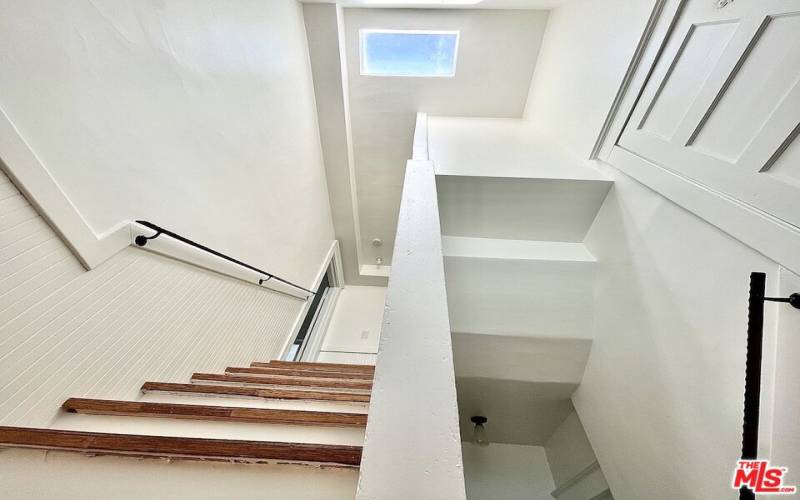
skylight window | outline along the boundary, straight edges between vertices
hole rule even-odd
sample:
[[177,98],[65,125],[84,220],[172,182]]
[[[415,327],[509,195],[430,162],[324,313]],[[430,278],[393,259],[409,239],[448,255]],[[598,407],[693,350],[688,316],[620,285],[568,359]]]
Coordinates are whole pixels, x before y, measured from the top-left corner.
[[361,46],[361,74],[373,76],[425,77],[455,77],[459,31],[388,30],[360,30]]

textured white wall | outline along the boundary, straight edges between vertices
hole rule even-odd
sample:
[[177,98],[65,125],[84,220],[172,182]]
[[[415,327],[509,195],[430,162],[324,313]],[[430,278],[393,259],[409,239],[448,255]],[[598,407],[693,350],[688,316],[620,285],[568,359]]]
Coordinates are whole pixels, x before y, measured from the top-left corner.
[[463,442],[462,447],[467,498],[471,500],[553,500],[549,493],[555,488],[543,447],[493,443],[488,447],[479,447],[469,442]]
[[[585,243],[598,260],[593,346],[581,385],[572,399],[616,498],[724,498],[730,495],[730,479],[735,461],[740,453],[749,277],[750,271],[768,272],[768,295],[778,292],[778,265],[668,200],[622,174],[617,174],[614,185]],[[768,306],[765,333],[760,452],[768,457],[771,439],[773,375],[776,348],[775,337],[776,306]],[[791,469],[800,464],[783,463]]]
[[531,120],[535,129],[579,158],[588,158],[607,115],[656,0],[571,0],[551,11],[532,81],[524,116]]
[[64,399],[73,396],[102,397],[124,399],[135,398],[144,380],[186,382],[193,371],[222,371],[226,366],[272,359],[279,353],[302,307],[304,301],[133,248],[126,249],[88,273],[0,171],[0,425],[46,426],[51,423]]
[[309,287],[333,238],[301,5],[293,0],[248,1],[164,1],[80,0],[65,2],[2,0],[0,6],[0,66],[0,106],[95,232],[102,233],[125,219],[147,219],[250,263]]

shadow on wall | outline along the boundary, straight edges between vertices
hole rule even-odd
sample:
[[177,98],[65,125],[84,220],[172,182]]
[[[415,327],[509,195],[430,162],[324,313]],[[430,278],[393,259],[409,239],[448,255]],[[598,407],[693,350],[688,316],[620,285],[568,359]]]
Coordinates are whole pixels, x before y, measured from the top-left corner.
[[[619,498],[634,498],[655,490],[655,498],[720,498],[730,494],[729,479],[740,445],[748,276],[752,270],[762,270],[777,278],[777,265],[681,208],[629,178],[608,170],[617,179],[585,242],[599,262],[595,294],[595,338],[583,382],[572,398],[611,484],[623,488],[615,492]],[[774,334],[765,334],[765,352],[774,352]],[[770,386],[764,386],[764,394],[770,394]]]

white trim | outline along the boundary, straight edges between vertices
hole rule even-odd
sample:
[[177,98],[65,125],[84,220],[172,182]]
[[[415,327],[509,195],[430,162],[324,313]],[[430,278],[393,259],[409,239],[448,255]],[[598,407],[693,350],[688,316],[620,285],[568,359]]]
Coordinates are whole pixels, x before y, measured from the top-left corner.
[[345,278],[340,246],[338,240],[334,240],[335,247],[333,250],[333,254],[330,266],[331,272],[329,276],[329,282],[331,287],[345,287]]
[[312,362],[316,361],[319,355],[339,297],[342,289],[337,287],[327,288],[327,295],[320,306],[317,318],[312,329],[306,338],[306,344],[303,350],[300,360]]
[[324,347],[324,352],[337,352],[341,353],[362,354],[366,354],[377,355],[377,347],[372,351],[366,351],[363,346],[356,344],[349,345],[345,344],[326,344]]
[[365,276],[384,277],[389,278],[391,271],[391,265],[381,265],[379,266],[375,264],[361,264],[359,270],[360,276]]
[[649,77],[651,69],[661,52],[673,29],[686,0],[657,0],[650,18],[592,152],[593,160],[607,163],[759,252],[796,273],[800,272],[800,229],[781,220],[759,209],[638,155],[616,144],[619,137]]
[[800,229],[784,222],[769,214],[649,161],[616,145],[612,150],[609,159],[611,165],[711,224],[795,273],[800,273]]
[[579,471],[560,486],[551,492],[551,497],[557,497],[578,483],[583,479],[600,468],[599,462],[595,460],[590,464]]
[[[360,76],[373,77],[415,78],[451,78],[455,77],[457,70],[459,43],[460,44],[460,30],[423,30],[383,29],[359,29],[359,72]],[[453,55],[453,66],[452,73],[448,74],[401,74],[371,73],[365,68],[364,47],[366,37],[364,36],[373,33],[404,34],[413,35],[421,34],[438,35],[455,35],[455,43]]]
[[[634,103],[633,97],[638,96],[638,92],[631,92],[630,89],[639,89],[643,86],[645,75],[640,74],[639,68],[644,64],[649,67],[655,59],[657,52],[650,43],[653,40],[664,40],[671,29],[683,0],[656,0],[646,26],[641,36],[619,88],[590,155],[590,159],[600,159],[607,160],[611,148],[622,130],[626,119],[633,107]],[[667,7],[668,1],[672,3]]]
[[[337,258],[341,263],[341,258],[338,240],[333,240],[329,249],[323,261],[315,279],[310,289],[315,291],[319,286],[330,265],[336,266]],[[289,351],[300,329],[313,300],[307,300],[302,309],[295,320],[290,333],[287,337],[280,352],[280,359],[283,359]]]
[[99,235],[94,232],[23,137],[5,112],[0,107],[0,157],[10,178],[37,210],[61,237],[86,269],[92,269],[126,247],[130,241],[130,234],[127,221],[122,222]]
[[365,259],[363,254],[357,182],[355,162],[349,94],[349,70],[347,61],[346,38],[343,7],[337,3],[336,10],[340,70],[343,98],[345,134],[347,150],[348,174],[348,179],[350,186],[350,197],[355,237],[356,260],[359,267],[358,272]]

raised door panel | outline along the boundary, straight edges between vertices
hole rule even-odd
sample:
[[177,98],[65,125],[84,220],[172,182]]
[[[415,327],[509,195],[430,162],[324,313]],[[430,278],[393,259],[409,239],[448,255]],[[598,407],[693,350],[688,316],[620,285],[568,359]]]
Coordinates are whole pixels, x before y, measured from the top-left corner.
[[800,129],[800,0],[741,0],[718,9],[709,2],[690,0],[685,5],[653,66],[652,71],[617,145],[639,156],[683,175],[699,183],[743,201],[800,228],[800,170],[796,162],[798,145],[794,145]]

